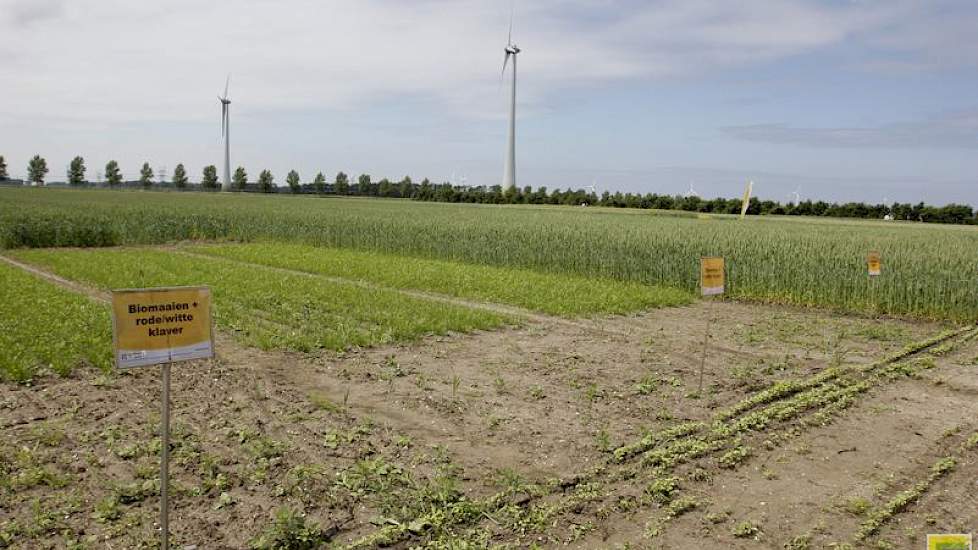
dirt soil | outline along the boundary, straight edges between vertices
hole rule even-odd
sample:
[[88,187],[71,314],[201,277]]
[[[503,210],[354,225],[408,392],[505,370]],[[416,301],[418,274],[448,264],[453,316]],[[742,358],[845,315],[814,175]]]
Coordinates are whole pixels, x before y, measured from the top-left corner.
[[[719,413],[780,381],[802,381],[831,368],[871,369],[874,363],[947,328],[931,323],[850,317],[831,313],[753,304],[706,303],[621,317],[569,321],[535,315],[522,328],[427,339],[418,344],[310,355],[247,349],[221,334],[216,360],[174,365],[172,378],[173,486],[171,527],[173,547],[246,548],[268,529],[283,507],[319,526],[322,538],[339,547],[459,501],[484,502],[503,491],[506,501],[458,524],[456,533],[491,545],[593,548],[768,548],[921,547],[928,532],[972,532],[978,523],[978,450],[955,451],[978,427],[978,338],[961,336],[949,350],[923,349],[902,360],[905,370],[882,378],[838,408],[809,407],[797,415],[825,413],[809,423],[796,416],[723,440],[723,449],[687,455],[675,464],[655,462],[646,452],[668,447],[666,439],[619,461],[613,450],[685,423],[701,421],[710,427]],[[69,377],[41,376],[31,386],[0,384],[0,548],[157,548],[160,378],[158,367],[108,374],[81,367]],[[933,462],[954,451],[960,455],[955,468],[870,537],[857,541],[859,526],[888,499],[926,477]],[[434,526],[422,521],[386,543],[405,548],[429,541]]]

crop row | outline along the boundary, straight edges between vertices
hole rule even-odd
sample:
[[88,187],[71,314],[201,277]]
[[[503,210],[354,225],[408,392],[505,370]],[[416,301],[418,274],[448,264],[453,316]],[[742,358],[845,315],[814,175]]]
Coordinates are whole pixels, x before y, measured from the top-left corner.
[[290,274],[218,258],[193,257],[158,250],[128,249],[35,250],[12,251],[11,256],[47,269],[65,278],[78,281],[103,289],[134,288],[208,284],[213,291],[215,320],[218,326],[232,333],[245,343],[266,349],[279,348],[306,351],[322,348],[340,350],[353,346],[366,346],[414,340],[429,334],[442,334],[492,328],[515,322],[511,317],[491,312],[407,296],[395,291],[330,281],[299,274]]

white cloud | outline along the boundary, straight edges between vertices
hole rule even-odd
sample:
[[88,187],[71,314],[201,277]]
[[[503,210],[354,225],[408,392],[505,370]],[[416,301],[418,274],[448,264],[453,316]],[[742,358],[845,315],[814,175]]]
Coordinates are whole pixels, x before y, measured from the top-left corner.
[[65,4],[65,0],[10,0],[4,11],[0,13],[0,17],[5,17],[14,27],[29,27],[34,24],[45,20],[55,18],[62,14]]
[[[294,166],[304,174],[323,168],[436,176],[434,167],[448,166],[492,182],[501,171],[503,125],[494,137],[484,119],[505,117],[500,79],[510,2],[495,0],[230,0],[204,3],[197,0],[0,0],[0,126],[4,133],[3,152],[15,173],[34,152],[47,155],[54,180],[75,153],[90,159],[90,173],[113,157],[132,175],[146,158],[171,165],[184,160],[192,174],[221,157],[218,96],[227,72],[231,72],[233,159],[255,173],[266,165],[280,175]],[[852,53],[852,66],[919,71],[942,67],[978,64],[978,49],[969,34],[978,22],[978,6],[971,0],[920,2],[912,0],[754,0],[740,3],[709,0],[526,0],[517,2],[514,39],[524,51],[519,57],[521,114],[553,108],[563,91],[579,87],[598,90],[625,82],[690,78],[731,69],[749,70],[766,63],[830,49]],[[444,114],[439,120],[411,116],[410,112],[373,133],[377,107],[400,103]],[[330,140],[329,133],[292,120],[339,112],[343,121],[363,119],[360,129],[340,128],[344,139]],[[286,133],[295,129],[314,135],[310,141],[293,139]],[[581,170],[588,171],[602,159],[578,159]],[[539,174],[557,172],[558,166],[535,166]],[[645,165],[646,157],[630,159],[635,166]],[[465,128],[452,128],[462,118]]]
[[[209,120],[226,71],[234,73],[232,96],[256,109],[345,108],[406,94],[420,94],[470,116],[499,114],[499,73],[508,18],[508,3],[479,0],[423,1],[359,0],[355,2],[240,0],[204,3],[194,0],[174,0],[148,3],[119,0],[93,0],[64,3],[54,0],[0,0],[0,12],[13,13],[0,26],[0,51],[13,53],[0,59],[0,71],[9,76],[0,116],[32,116],[41,112],[51,117],[90,120]],[[853,35],[884,25],[909,11],[898,2],[868,2],[841,4],[796,0],[759,0],[742,4],[696,0],[668,0],[657,2],[545,0],[518,5],[514,39],[520,44],[521,101],[531,106],[562,87],[610,80],[695,74],[714,69],[767,61],[840,43]]]

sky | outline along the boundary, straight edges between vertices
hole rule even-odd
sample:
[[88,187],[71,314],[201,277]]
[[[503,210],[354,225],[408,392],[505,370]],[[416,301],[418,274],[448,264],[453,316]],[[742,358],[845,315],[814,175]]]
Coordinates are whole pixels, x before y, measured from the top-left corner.
[[753,0],[746,2],[691,0],[229,0],[209,3],[196,0],[0,0],[0,148],[12,177],[23,177],[29,157],[41,153],[50,166],[49,181],[62,180],[70,158],[84,156],[92,181],[110,159],[118,160],[126,178],[135,179],[142,162],[171,173],[178,162],[197,180],[204,165],[223,163],[219,96],[230,73],[232,167],[243,165],[253,180],[266,167],[281,185],[290,168],[310,182],[317,172],[384,177],[489,185],[501,183],[508,114],[507,89],[501,70],[512,11],[514,43],[518,44],[517,185],[679,194],[692,190],[705,197],[739,197],[749,177],[759,197],[787,201],[795,196],[832,201],[978,203],[978,3],[973,0]]

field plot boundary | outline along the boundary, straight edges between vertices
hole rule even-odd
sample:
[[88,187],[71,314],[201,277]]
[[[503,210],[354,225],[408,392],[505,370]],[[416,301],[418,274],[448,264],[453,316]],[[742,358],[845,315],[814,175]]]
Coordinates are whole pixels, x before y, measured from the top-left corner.
[[109,303],[111,298],[109,293],[97,288],[70,280],[40,268],[14,259],[0,253],[0,260],[10,265],[32,274],[40,278],[72,291],[103,303]]
[[484,303],[494,307],[512,308],[516,311],[570,319],[630,314],[652,309],[685,305],[695,302],[692,294],[673,285],[657,284],[564,272],[554,272],[517,266],[475,264],[457,259],[431,258],[390,252],[293,243],[256,242],[179,245],[173,248],[191,254],[214,257],[363,283],[409,292],[460,300],[466,304]]
[[[602,317],[615,316],[625,316],[629,314],[606,314],[589,318],[577,319],[548,314],[517,306],[489,301],[475,301],[435,292],[400,288],[362,280],[357,280],[288,268],[256,263],[223,256],[217,256],[197,253],[182,247],[152,247],[145,247],[173,251],[187,256],[211,259],[218,258],[244,265],[255,266],[287,274],[316,278],[341,284],[350,284],[364,288],[393,291],[409,297],[435,301],[512,316],[543,325],[554,324],[595,331],[616,333],[597,323]],[[667,306],[671,307],[685,307],[683,306]]]
[[276,266],[256,263],[229,257],[198,253],[183,247],[147,247],[176,252],[186,256],[210,259],[218,258],[239,264],[259,267],[282,273],[302,276],[316,279],[320,279],[339,284],[346,284],[368,289],[387,290],[399,293],[410,297],[430,300],[508,315],[525,318],[535,322],[546,323],[557,322],[580,327],[584,326],[571,320],[539,313],[520,307],[492,302],[477,302],[437,293],[397,288],[367,281],[350,279]]

